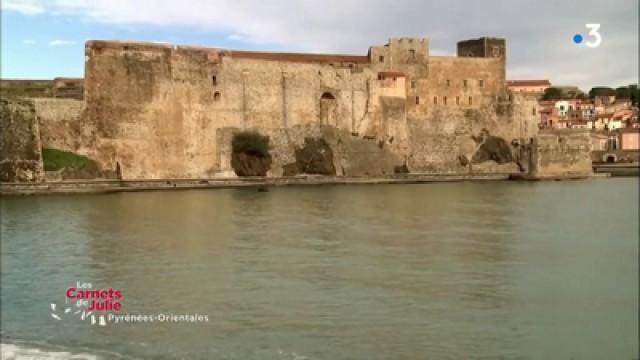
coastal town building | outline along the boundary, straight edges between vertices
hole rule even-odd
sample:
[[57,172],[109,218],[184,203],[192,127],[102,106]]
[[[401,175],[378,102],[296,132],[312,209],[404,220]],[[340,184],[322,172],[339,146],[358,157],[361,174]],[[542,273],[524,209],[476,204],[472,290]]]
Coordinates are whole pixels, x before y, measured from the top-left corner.
[[635,127],[631,128],[626,127],[614,130],[615,131],[601,130],[590,130],[592,143],[592,159],[593,163],[615,163],[619,162],[626,163],[636,163],[640,162],[640,128]]
[[509,91],[517,93],[527,93],[539,95],[543,94],[545,90],[551,86],[550,80],[508,80],[507,83],[507,87]]
[[577,128],[612,131],[617,129],[637,126],[638,120],[638,107],[633,107],[629,99],[615,99],[615,97],[599,97],[595,100],[578,98],[557,100],[539,100],[540,128]]
[[592,147],[592,151],[605,151],[614,146],[611,146],[611,141],[617,141],[615,136],[612,136],[607,133],[601,132],[592,131],[591,133]]
[[589,98],[576,86],[552,86],[560,91],[557,99],[544,99],[542,95],[546,89],[551,88],[551,83],[547,80],[511,80],[506,82],[508,90],[511,94],[526,93],[538,96],[539,129],[587,129],[613,131],[617,129],[640,126],[638,122],[638,108],[633,106],[630,98],[617,98],[614,94],[599,95]]
[[621,150],[634,151],[640,151],[640,128],[623,128],[619,130],[618,129],[620,148]]

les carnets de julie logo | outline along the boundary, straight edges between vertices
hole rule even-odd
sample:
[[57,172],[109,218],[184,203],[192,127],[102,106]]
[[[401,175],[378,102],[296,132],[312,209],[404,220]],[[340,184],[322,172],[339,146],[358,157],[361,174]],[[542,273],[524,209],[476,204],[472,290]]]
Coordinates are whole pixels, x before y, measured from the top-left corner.
[[51,318],[60,321],[67,318],[76,318],[80,320],[89,322],[93,325],[105,326],[109,324],[146,323],[205,323],[209,321],[208,315],[195,313],[191,314],[157,313],[153,314],[123,313],[123,291],[117,288],[94,288],[92,283],[77,281],[75,285],[64,289],[65,303],[63,309],[55,303],[51,303]]

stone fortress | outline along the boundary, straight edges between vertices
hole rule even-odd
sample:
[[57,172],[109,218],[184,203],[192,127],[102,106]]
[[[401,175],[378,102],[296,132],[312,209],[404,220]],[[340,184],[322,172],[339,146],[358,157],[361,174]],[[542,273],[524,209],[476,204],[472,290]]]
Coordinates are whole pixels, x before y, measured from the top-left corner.
[[[94,160],[100,171],[99,177],[118,177],[124,179],[191,179],[235,176],[231,143],[234,135],[243,130],[254,130],[269,137],[271,158],[266,176],[274,177],[314,173],[339,176],[389,176],[397,173],[434,174],[483,174],[502,173],[542,175],[550,168],[552,175],[583,174],[591,171],[588,136],[538,135],[537,99],[525,95],[508,93],[506,89],[506,47],[504,39],[482,38],[458,42],[456,56],[431,56],[427,38],[392,38],[386,45],[370,47],[367,55],[339,55],[259,52],[118,41],[87,41],[85,49],[84,99],[2,100],[2,181],[26,180],[39,182],[43,177],[41,165],[38,169],[38,147],[48,147],[75,152]],[[307,166],[321,157],[332,166]],[[36,120],[16,122],[31,116]]]

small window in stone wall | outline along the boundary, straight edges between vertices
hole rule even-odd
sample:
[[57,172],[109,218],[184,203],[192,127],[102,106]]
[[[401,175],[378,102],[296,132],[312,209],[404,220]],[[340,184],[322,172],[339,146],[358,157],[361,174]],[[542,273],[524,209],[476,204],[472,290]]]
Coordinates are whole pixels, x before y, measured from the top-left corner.
[[217,86],[217,78],[214,74],[214,76],[212,76],[212,86]]
[[446,105],[447,103],[447,96],[444,96],[443,99],[443,104]]
[[463,87],[467,87],[467,80],[463,80]]
[[456,105],[459,105],[460,103],[460,99],[458,95],[456,98]]
[[450,87],[450,80],[446,80],[446,86],[449,87]]
[[484,81],[483,80],[479,80],[479,87],[483,87],[484,85]]
[[411,88],[414,89],[416,88],[416,82],[415,80],[411,80]]
[[468,99],[468,104],[471,105],[473,104],[472,96],[469,96]]
[[415,60],[415,56],[416,54],[414,49],[410,49],[409,52],[409,59],[410,61]]
[[537,112],[535,107],[533,107],[532,110],[532,115],[534,115],[535,116]]
[[384,62],[384,56],[379,56],[379,62],[382,63]]
[[438,98],[439,97],[435,96],[433,98],[433,103],[437,105],[438,103]]
[[216,102],[220,100],[221,96],[220,92],[218,91],[217,90],[214,94],[214,101],[216,101]]
[[416,96],[415,103],[417,105],[421,104],[420,103],[420,99],[419,96]]

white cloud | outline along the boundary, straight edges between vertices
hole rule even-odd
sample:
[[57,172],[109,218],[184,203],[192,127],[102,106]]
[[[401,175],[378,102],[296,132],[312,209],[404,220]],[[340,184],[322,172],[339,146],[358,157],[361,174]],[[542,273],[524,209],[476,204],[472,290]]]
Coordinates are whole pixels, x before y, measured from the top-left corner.
[[[382,44],[391,36],[429,36],[432,53],[454,54],[456,41],[488,35],[507,38],[509,79],[526,77],[547,78],[554,83],[574,83],[584,88],[596,85],[618,85],[617,81],[638,80],[638,2],[625,0],[568,0],[564,1],[492,0],[475,1],[461,0],[436,1],[418,0],[348,0],[301,0],[297,1],[277,0],[266,1],[236,0],[183,0],[179,2],[172,0],[3,0],[3,9],[35,14],[46,12],[57,16],[77,17],[81,20],[129,26],[146,25],[169,26],[228,34],[227,40],[252,42],[265,49],[278,45],[281,50],[366,53],[369,45]],[[586,34],[585,23],[600,22],[603,44],[598,50],[575,45],[570,41],[574,33]],[[521,69],[533,69],[526,72]]]
[[37,0],[3,0],[0,4],[2,9],[5,10],[16,11],[23,14],[30,15],[34,15],[41,14],[45,12],[45,8],[41,2]]
[[247,39],[243,36],[239,34],[235,34],[235,33],[228,36],[227,39],[233,41],[246,41]]
[[74,41],[62,40],[51,40],[53,41],[49,41],[48,44],[50,46],[64,46],[76,44],[75,43]]
[[35,44],[35,41],[30,39],[25,39],[24,41],[23,39],[23,44],[26,45],[31,45]]

